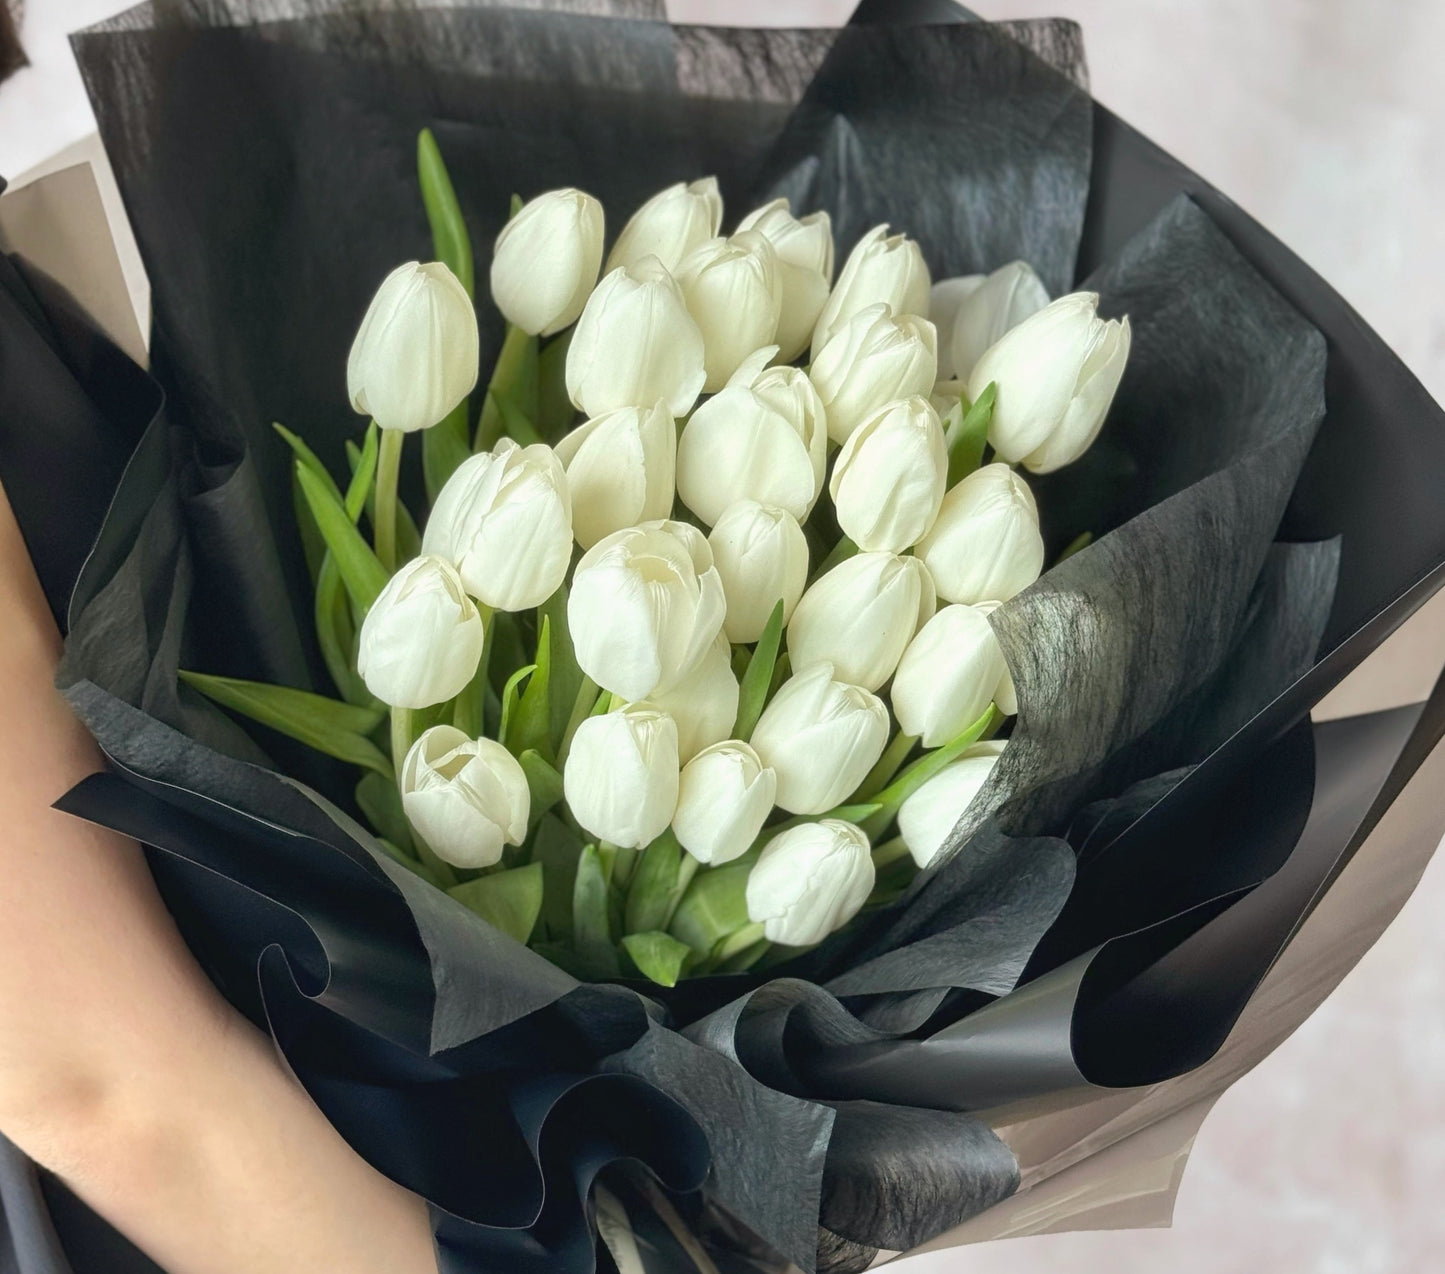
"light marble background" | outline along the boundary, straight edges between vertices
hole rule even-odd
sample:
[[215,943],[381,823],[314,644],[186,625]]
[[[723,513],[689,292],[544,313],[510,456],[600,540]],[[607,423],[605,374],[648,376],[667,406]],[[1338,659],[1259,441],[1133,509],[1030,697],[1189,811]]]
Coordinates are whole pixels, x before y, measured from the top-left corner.
[[[1445,215],[1445,92],[1445,2],[1423,0],[976,0],[988,17],[1068,16],[1084,26],[1095,95],[1236,199],[1328,278],[1397,351],[1437,398],[1445,398]],[[1395,924],[1329,1001],[1277,1052],[1224,1096],[1205,1124],[1181,1189],[1172,1230],[1077,1234],[1008,1241],[915,1258],[901,1268],[914,1274],[1155,1274],[1426,1274],[1445,1263],[1445,928],[1445,856],[1440,856]],[[17,174],[94,127],[64,40],[65,33],[126,6],[113,0],[29,0],[23,36],[34,65],[0,88],[0,173]],[[1422,698],[1445,656],[1444,601],[1336,700],[1337,711]],[[829,26],[846,18],[851,0],[669,0],[676,21]]]

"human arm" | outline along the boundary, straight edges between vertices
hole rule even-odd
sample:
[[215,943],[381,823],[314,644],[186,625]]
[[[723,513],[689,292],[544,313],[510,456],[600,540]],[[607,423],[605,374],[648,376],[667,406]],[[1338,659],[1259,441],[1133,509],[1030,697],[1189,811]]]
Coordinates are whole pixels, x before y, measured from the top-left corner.
[[8,501],[0,489],[0,862],[0,1130],[172,1274],[435,1274],[436,1266],[425,1205],[356,1156],[290,1075],[267,1039],[221,998],[187,950],[160,898],[136,843],[52,810],[50,803],[101,764],[96,748],[52,684],[61,644]]

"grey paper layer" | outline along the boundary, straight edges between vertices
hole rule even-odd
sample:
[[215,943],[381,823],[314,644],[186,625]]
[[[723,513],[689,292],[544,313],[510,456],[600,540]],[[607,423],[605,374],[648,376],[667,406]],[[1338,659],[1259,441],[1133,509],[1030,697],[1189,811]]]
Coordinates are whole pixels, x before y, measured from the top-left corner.
[[[660,184],[716,171],[733,214],[775,188],[830,207],[845,248],[875,220],[918,234],[938,274],[972,272],[1026,256],[1058,292],[1072,285],[1091,171],[1091,112],[1066,28],[1038,29],[1061,73],[991,27],[827,33],[721,31],[495,7],[251,6],[232,0],[222,7],[165,3],[76,45],[150,270],[156,302],[155,366],[171,400],[84,582],[67,660],[73,700],[143,793],[186,817],[155,819],[157,876],[224,990],[271,1027],[319,1102],[365,1155],[434,1201],[446,1270],[587,1267],[584,1196],[599,1166],[582,1145],[588,1128],[686,1193],[699,1130],[712,1160],[706,1186],[681,1201],[701,1225],[717,1214],[806,1270],[813,1263],[820,1219],[843,1263],[921,1242],[1010,1193],[1018,1181],[1012,1157],[980,1121],[837,1086],[829,1063],[959,1017],[983,1031],[989,1000],[1008,1006],[1076,880],[1071,814],[1198,760],[1309,665],[1331,601],[1333,549],[1273,544],[1322,407],[1323,343],[1186,200],[1169,209],[1094,279],[1107,311],[1132,314],[1137,348],[1111,424],[1076,485],[1039,484],[1054,542],[1087,528],[1102,538],[995,616],[1025,705],[1007,763],[947,862],[901,907],[764,986],[719,984],[698,1020],[619,988],[583,988],[396,867],[345,817],[336,776],[265,747],[321,798],[242,762],[258,756],[229,721],[175,694],[175,663],[304,683],[317,661],[294,641],[307,608],[275,418],[299,428],[329,460],[356,428],[340,382],[347,344],[376,279],[396,261],[428,251],[410,168],[416,128],[437,131],[479,247],[499,229],[509,195],[576,183],[603,198],[613,224]],[[549,1094],[511,1093],[490,1167],[420,1095],[441,1076],[471,1098],[520,1059]],[[610,1134],[605,1104],[575,1078],[636,1081],[620,1092],[671,1141],[638,1145]],[[509,1169],[546,1189],[491,1209],[456,1196],[458,1176],[501,1180]],[[581,1140],[550,1156],[545,1131],[552,1109],[566,1111]],[[367,1126],[359,1093],[398,1092],[379,1130]],[[245,611],[209,582],[248,570]],[[114,790],[94,793],[90,815],[120,820],[125,802]],[[314,894],[319,862],[359,917]]]

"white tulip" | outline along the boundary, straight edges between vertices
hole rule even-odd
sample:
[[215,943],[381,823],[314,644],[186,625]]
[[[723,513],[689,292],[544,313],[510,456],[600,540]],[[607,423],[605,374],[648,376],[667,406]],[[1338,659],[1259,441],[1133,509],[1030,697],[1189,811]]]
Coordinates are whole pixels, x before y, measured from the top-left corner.
[[650,408],[623,407],[586,421],[556,443],[556,454],[566,470],[575,539],[585,550],[610,533],[644,522],[666,518],[671,511],[675,491],[676,427],[665,401]]
[[776,804],[793,814],[818,814],[835,807],[855,791],[880,757],[889,739],[890,725],[887,709],[878,697],[866,689],[836,679],[831,665],[818,663],[785,681],[758,721],[750,741],[758,755],[777,775]]
[[939,329],[940,377],[966,380],[983,353],[1014,327],[1049,304],[1047,291],[1035,272],[1025,261],[1015,260],[989,274],[946,280],[934,285],[932,315]]
[[932,864],[964,814],[983,787],[1004,749],[1006,741],[992,741],[971,747],[962,756],[925,783],[904,801],[898,816],[899,832],[919,868],[926,868]]
[[851,252],[823,309],[813,332],[812,353],[815,358],[831,335],[852,316],[879,302],[887,303],[894,313],[929,317],[930,275],[918,244],[903,234],[888,236],[888,225],[880,225],[866,233]]
[[782,282],[776,253],[769,239],[755,231],[741,231],[727,239],[710,239],[694,250],[677,267],[677,279],[689,312],[703,335],[706,376],[703,392],[714,393],[723,387],[749,354],[775,341],[782,301]]
[[777,253],[782,285],[782,305],[777,329],[778,361],[790,364],[808,347],[814,327],[828,297],[834,265],[834,245],[829,214],[825,211],[817,211],[798,218],[792,217],[787,198],[779,198],[749,214],[739,225],[739,231],[755,230],[769,239]]
[[564,329],[577,319],[598,278],[604,242],[604,211],[598,200],[581,190],[566,188],[545,193],[528,202],[505,225],[495,241],[490,272],[491,291],[498,308],[510,323],[530,334],[547,336]]
[[687,422],[678,445],[677,468],[678,493],[684,504],[707,525],[712,527],[730,506],[746,499],[781,508],[802,522],[806,519],[822,489],[826,466],[826,421],[823,407],[808,377],[797,367],[772,367],[762,371],[749,384],[736,377],[726,388],[702,404]]
[[1063,296],[1014,327],[979,358],[968,379],[970,397],[976,399],[991,381],[998,387],[988,438],[1000,458],[1038,473],[1048,473],[1078,459],[1097,438],[1127,363],[1131,337],[1128,319],[1104,321],[1097,314],[1098,294],[1083,292]]
[[[1017,696],[1011,672],[1005,662],[1005,668],[995,689],[993,698],[996,706],[1005,716],[1016,716],[1019,710]],[[995,601],[976,603],[975,609],[989,616],[1003,603]]]
[[896,314],[883,302],[861,310],[840,325],[817,354],[808,372],[826,411],[829,436],[841,445],[864,420],[892,401],[932,393],[936,379],[937,355],[935,326],[927,320],[910,314]]
[[649,407],[662,399],[675,419],[686,415],[695,402],[705,380],[703,337],[687,308],[677,282],[655,257],[644,257],[634,265],[609,272],[587,299],[566,355],[565,382],[572,403],[591,417],[625,406]]
[[648,701],[673,717],[677,725],[679,755],[684,764],[706,748],[727,738],[733,730],[739,706],[740,686],[731,664],[731,648],[726,638],[721,633],[693,670],[669,690],[653,692]]
[[942,504],[947,484],[948,456],[940,417],[926,398],[916,396],[891,403],[861,423],[844,444],[835,463],[829,487],[840,529],[864,551],[900,552],[916,543],[929,530]]
[[571,506],[565,472],[553,449],[539,443],[523,448],[505,437],[490,451],[468,457],[444,484],[426,525],[422,551],[440,556],[455,564],[469,593],[495,610],[518,611],[540,606],[562,585],[570,562],[572,546]]
[[915,557],[900,557],[890,553],[876,552],[856,554],[829,570],[804,593],[788,626],[788,648],[794,673],[819,665],[831,666],[840,680],[874,691],[887,681],[920,626],[932,616],[936,601],[934,585],[925,566]]
[[476,673],[484,643],[484,623],[455,569],[445,560],[432,556],[420,556],[402,566],[382,590],[364,618],[358,644],[358,672],[373,695],[392,707],[415,709],[442,703],[460,693]]
[[374,419],[382,429],[409,432],[430,428],[448,415],[475,387],[479,373],[479,336],[474,308],[465,288],[445,264],[408,262],[388,273],[373,298],[352,343],[347,364],[348,395],[354,410]]
[[773,771],[763,765],[751,745],[738,740],[724,740],[704,749],[685,764],[681,775],[678,801],[672,825],[681,847],[703,864],[720,865],[740,857],[753,844],[773,807],[777,780]]
[[946,495],[934,524],[915,550],[931,572],[939,595],[949,602],[973,603],[1007,600],[1034,582],[1042,570],[1044,550],[1035,501],[1026,483],[1004,463],[990,463],[964,478]]
[[827,819],[785,830],[767,843],[747,881],[745,895],[750,920],[763,925],[766,939],[787,946],[814,946],[849,922],[861,909],[874,888],[875,874],[868,837],[858,826],[841,820]]
[[686,255],[705,241],[718,235],[723,215],[723,206],[716,179],[710,177],[689,183],[676,183],[653,196],[636,211],[621,232],[608,258],[608,272],[621,267],[631,268],[647,256],[657,257],[668,270],[674,270]]
[[697,666],[721,630],[727,604],[706,538],[694,527],[680,522],[660,521],[612,533],[588,550],[576,567],[568,600],[568,620],[579,666],[600,686],[631,702],[670,690]]
[[490,867],[501,861],[505,845],[521,845],[527,836],[531,796],[523,768],[502,744],[487,738],[472,739],[451,725],[439,725],[424,731],[407,753],[399,782],[404,812],[411,826],[440,858],[454,866],[471,869]]
[[919,737],[925,749],[944,746],[980,718],[993,700],[1007,669],[1001,648],[984,611],[957,603],[940,609],[919,631],[900,660],[889,697],[902,732]]
[[807,579],[809,559],[808,543],[795,516],[783,509],[745,500],[729,506],[715,524],[708,538],[725,593],[727,609],[724,630],[730,642],[751,644],[761,636],[778,601],[783,601],[783,619],[786,624],[803,592]]
[[669,715],[644,702],[585,719],[575,733],[564,767],[564,794],[569,810],[588,833],[623,848],[642,848],[667,829],[677,804],[680,772],[676,724]]

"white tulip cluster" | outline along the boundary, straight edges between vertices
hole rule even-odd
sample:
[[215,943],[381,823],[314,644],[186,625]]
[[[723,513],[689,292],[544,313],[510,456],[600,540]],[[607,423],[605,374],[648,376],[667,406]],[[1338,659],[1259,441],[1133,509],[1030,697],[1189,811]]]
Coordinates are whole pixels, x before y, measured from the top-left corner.
[[[729,236],[716,180],[671,185],[638,208],[606,254],[603,206],[578,189],[552,190],[519,207],[495,241],[490,292],[510,331],[487,397],[507,426],[440,483],[413,557],[358,596],[354,671],[391,715],[395,773],[406,831],[435,875],[526,866],[540,818],[584,840],[574,903],[582,907],[594,861],[628,923],[647,915],[650,941],[687,937],[689,968],[743,967],[770,943],[799,948],[823,941],[896,880],[895,863],[933,864],[1005,747],[985,737],[1017,709],[1013,683],[989,613],[1038,579],[1046,556],[1035,498],[1014,466],[1045,473],[1075,460],[1096,438],[1128,358],[1129,322],[1099,319],[1092,293],[1050,299],[1026,263],[933,284],[920,244],[881,225],[861,237],[833,282],[834,244],[827,212],[799,216],[780,198],[746,215]],[[411,264],[387,277],[360,327],[347,371],[353,405],[394,435],[431,428],[464,402],[477,379],[478,326],[469,296],[447,266]],[[548,427],[516,415],[526,358],[549,372],[578,415]],[[733,872],[733,908],[691,902],[710,871]],[[545,696],[565,662],[582,688],[554,714]],[[535,665],[496,667],[496,650],[537,647]],[[351,590],[364,574],[327,538]],[[611,933],[652,977],[631,930]],[[467,899],[485,876],[453,886]],[[374,520],[381,554],[381,477]]]

